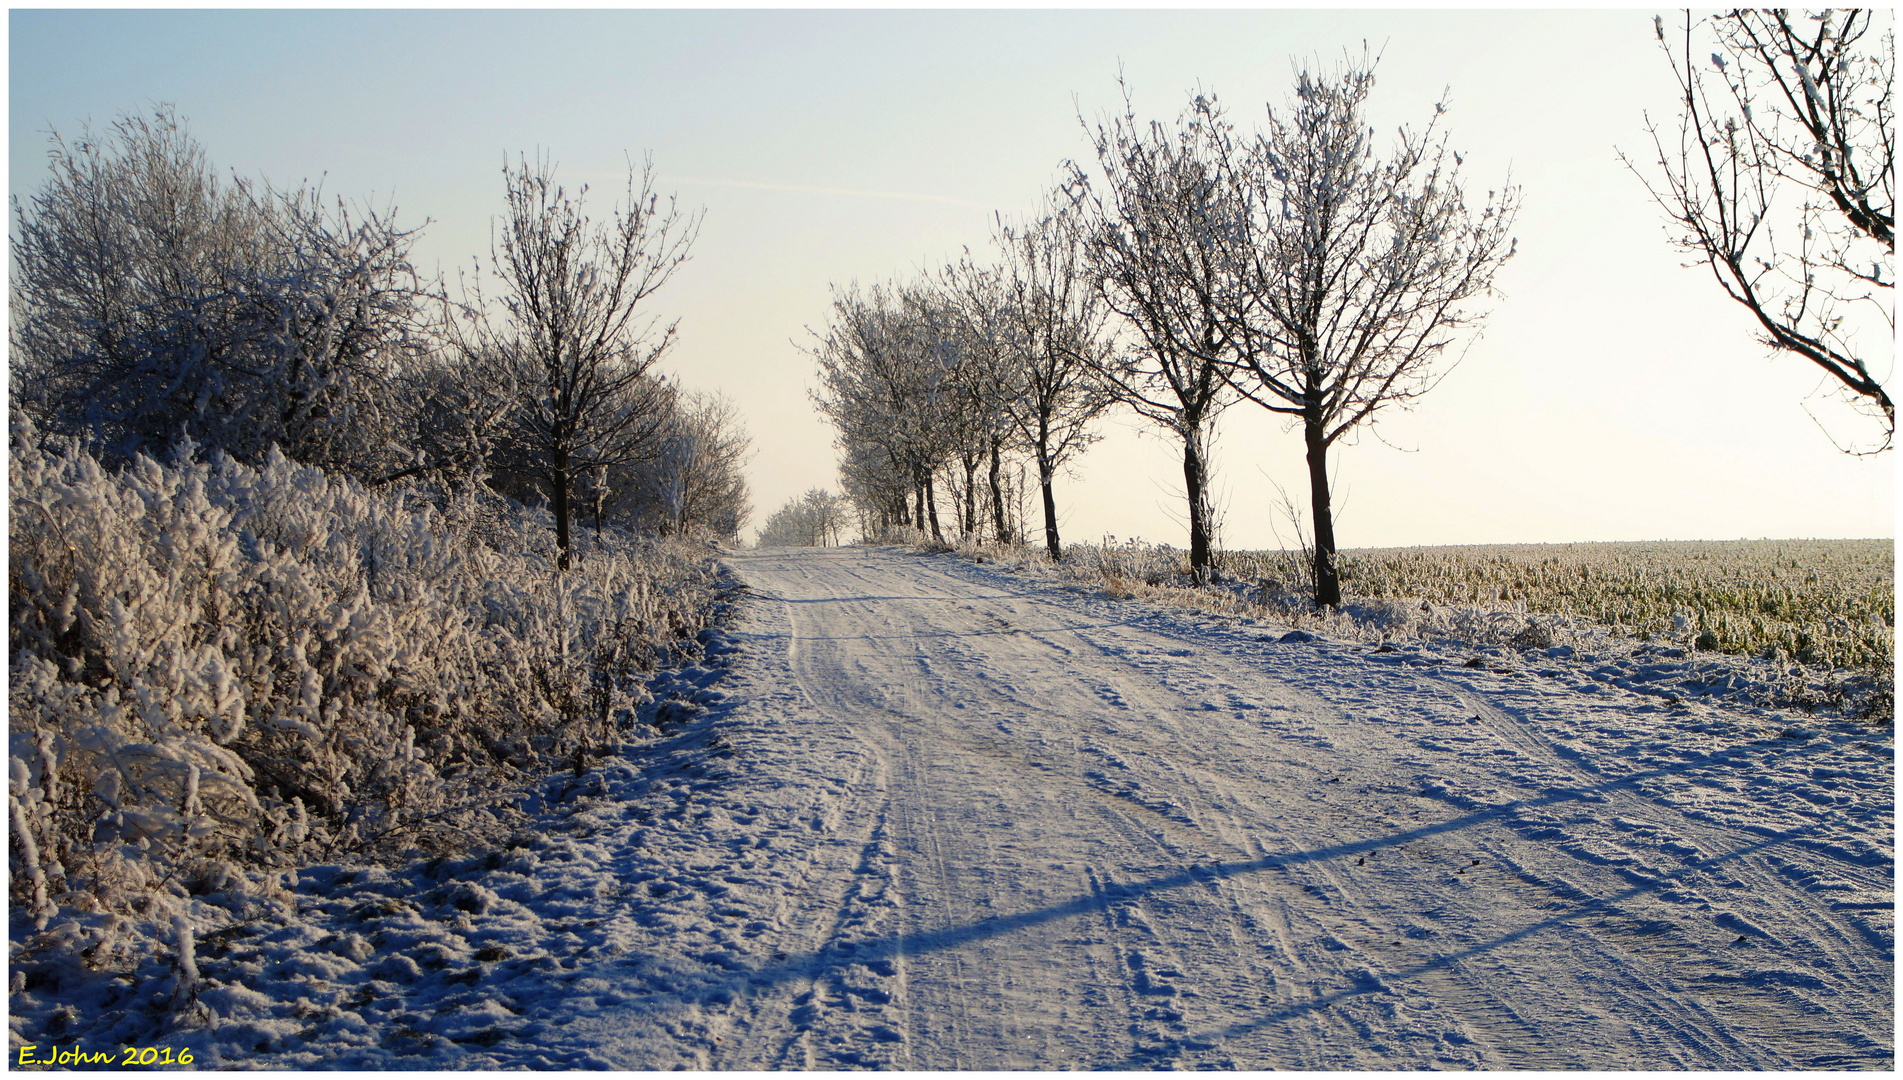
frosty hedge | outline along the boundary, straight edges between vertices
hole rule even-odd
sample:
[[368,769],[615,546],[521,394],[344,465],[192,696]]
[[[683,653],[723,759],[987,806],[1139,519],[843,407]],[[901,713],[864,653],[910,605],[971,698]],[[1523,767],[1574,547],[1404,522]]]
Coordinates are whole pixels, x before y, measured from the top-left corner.
[[703,548],[614,537],[580,552],[571,573],[554,574],[546,529],[535,512],[439,493],[377,491],[272,454],[255,470],[224,457],[162,464],[143,456],[110,475],[87,452],[43,438],[16,413],[11,427],[11,649],[9,797],[13,903],[43,925],[59,906],[155,914],[188,892],[274,888],[278,870],[338,854],[440,849],[481,824],[502,783],[572,757],[631,723],[646,698],[646,673],[688,651],[711,609],[713,574]]

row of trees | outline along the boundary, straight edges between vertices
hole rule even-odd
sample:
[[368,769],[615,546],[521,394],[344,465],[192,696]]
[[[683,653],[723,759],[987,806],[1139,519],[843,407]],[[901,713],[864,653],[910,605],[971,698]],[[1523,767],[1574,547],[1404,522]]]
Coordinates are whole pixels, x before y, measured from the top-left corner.
[[757,543],[759,547],[814,547],[833,546],[842,543],[848,516],[848,506],[845,500],[824,488],[813,488],[801,496],[790,498],[780,509],[769,516],[758,532]]
[[842,482],[871,533],[895,526],[916,527],[944,540],[937,499],[941,478],[952,492],[958,533],[1011,540],[1015,534],[1007,459],[1027,459],[1033,464],[1041,496],[1045,542],[1055,558],[1061,550],[1052,484],[1061,470],[1095,439],[1089,426],[1113,401],[1097,374],[1110,353],[1105,308],[1080,269],[1084,250],[1075,215],[1055,210],[1023,224],[998,224],[999,261],[987,266],[969,256],[923,282],[836,290],[832,321],[815,350],[820,378],[817,405],[840,433]]
[[960,531],[978,531],[977,469],[988,466],[992,533],[1009,540],[997,480],[1004,455],[1022,455],[1036,466],[1048,551],[1062,557],[1052,482],[1095,439],[1091,425],[1109,408],[1121,405],[1181,445],[1193,574],[1208,576],[1213,549],[1209,445],[1217,418],[1233,402],[1248,400],[1301,428],[1309,468],[1317,603],[1340,602],[1327,468],[1329,450],[1389,407],[1404,406],[1432,385],[1432,363],[1474,326],[1496,271],[1511,254],[1518,189],[1503,185],[1471,207],[1436,110],[1423,130],[1403,128],[1384,159],[1364,115],[1375,67],[1366,55],[1326,73],[1301,72],[1287,107],[1270,109],[1264,129],[1241,133],[1213,96],[1197,95],[1172,124],[1138,121],[1126,90],[1124,112],[1089,129],[1097,170],[1071,162],[1039,216],[995,229],[996,261],[981,265],[971,255],[917,282],[836,290],[832,319],[817,348],[820,410],[838,429],[846,492],[884,524],[915,524],[940,536],[934,487],[944,476],[963,494]]
[[410,262],[417,231],[398,227],[392,211],[354,210],[308,186],[286,191],[236,178],[223,182],[172,110],[162,107],[71,143],[53,135],[47,183],[14,210],[11,364],[13,403],[47,433],[79,438],[109,463],[164,453],[181,443],[255,464],[275,445],[291,458],[379,485],[410,479],[548,503],[564,569],[582,513],[651,531],[736,535],[748,510],[742,471],[749,443],[729,402],[683,391],[656,371],[678,330],[649,314],[650,299],[688,259],[700,219],[655,194],[651,166],[631,168],[625,196],[604,222],[589,218],[584,188],[571,195],[556,183],[550,161],[521,159],[504,169],[504,202],[484,277],[479,268],[455,297]]
[[[964,259],[913,282],[836,290],[832,319],[817,348],[820,409],[837,428],[845,490],[873,526],[912,525],[941,533],[934,490],[942,484],[963,500],[958,528],[1011,540],[998,478],[1005,458],[1031,461],[1042,493],[1046,548],[1061,555],[1052,481],[1093,441],[1092,424],[1108,407],[1124,407],[1181,446],[1192,571],[1207,575],[1213,547],[1209,446],[1217,419],[1230,404],[1248,400],[1300,430],[1308,469],[1317,603],[1340,601],[1329,479],[1330,452],[1392,408],[1407,406],[1436,383],[1435,361],[1476,331],[1497,270],[1515,252],[1511,231],[1521,192],[1506,183],[1471,205],[1437,105],[1423,128],[1401,128],[1383,153],[1364,115],[1375,67],[1366,54],[1329,72],[1300,71],[1292,98],[1255,131],[1240,132],[1213,96],[1197,94],[1171,124],[1139,121],[1132,107],[1086,128],[1095,161],[1068,163],[1040,215],[994,229],[992,263]],[[1887,18],[1865,10],[1735,11],[1655,29],[1681,90],[1676,139],[1650,122],[1657,168],[1638,171],[1669,218],[1672,241],[1711,271],[1725,294],[1748,311],[1766,346],[1801,357],[1881,423],[1883,450],[1894,440],[1895,408],[1884,383],[1894,348],[1894,49]],[[1694,56],[1712,45],[1709,69]]]

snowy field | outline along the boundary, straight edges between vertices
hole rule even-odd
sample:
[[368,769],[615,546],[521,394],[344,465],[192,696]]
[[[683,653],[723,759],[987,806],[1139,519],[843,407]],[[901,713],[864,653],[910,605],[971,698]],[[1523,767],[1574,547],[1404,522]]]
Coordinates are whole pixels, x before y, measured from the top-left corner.
[[[731,555],[751,594],[701,666],[670,677],[665,734],[575,775],[550,777],[525,806],[534,824],[496,851],[394,871],[325,865],[299,874],[293,894],[243,911],[194,900],[194,1002],[170,1014],[181,965],[165,950],[96,971],[80,937],[11,972],[13,1048],[190,1047],[198,1067],[527,1068],[1654,1068],[1887,1069],[1893,1066],[1893,737],[1888,727],[1779,715],[1720,694],[1657,693],[1635,670],[1578,650],[1497,651],[1479,668],[1465,651],[1283,637],[1283,626],[1163,607],[898,549],[827,549]],[[99,917],[83,933],[124,938]]]

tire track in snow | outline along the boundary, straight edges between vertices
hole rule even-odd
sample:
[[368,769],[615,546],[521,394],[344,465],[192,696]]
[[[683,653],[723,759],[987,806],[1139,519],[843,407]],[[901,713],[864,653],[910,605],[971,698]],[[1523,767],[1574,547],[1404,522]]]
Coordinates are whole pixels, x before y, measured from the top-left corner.
[[[1608,795],[1509,740],[1498,760],[1482,757],[1482,741],[1499,735],[1438,727],[1451,709],[1438,682],[1331,647],[1262,649],[1176,618],[1066,595],[1004,588],[949,561],[858,551],[796,557],[811,625],[797,645],[802,686],[889,765],[888,828],[907,905],[874,951],[903,959],[902,1034],[916,1068],[1240,1065],[1244,1067],[1694,1067],[1827,1063],[1845,1024],[1815,1042],[1772,1029],[1813,1020],[1793,995],[1716,998],[1685,974],[1706,950],[1648,912],[1672,881],[1603,858],[1597,862],[1521,834],[1533,814],[1573,827],[1610,817]],[[1709,847],[1705,868],[1756,867],[1763,847]]]
[[[1469,683],[1450,680],[1450,691],[1495,736],[1583,786],[1597,789],[1638,820],[1618,817],[1575,832],[1614,851],[1651,856],[1651,862],[1619,868],[1628,877],[1660,875],[1662,887],[1649,894],[1643,912],[1607,929],[1620,931],[1620,947],[1665,961],[1678,985],[1729,995],[1728,1011],[1757,1015],[1756,1027],[1789,1025],[1792,1008],[1817,1020],[1844,1006],[1844,992],[1889,976],[1888,964],[1872,954],[1865,939],[1845,929],[1806,897],[1793,897],[1768,861],[1769,851],[1724,862],[1733,896],[1713,902],[1688,887],[1672,887],[1671,871],[1660,872],[1657,865],[1675,862],[1695,870],[1706,853],[1764,848],[1765,834],[1694,817],[1672,803],[1640,794],[1628,780],[1592,773],[1489,699],[1489,694]],[[1784,1041],[1797,1040],[1802,1052],[1766,1059],[1776,1067],[1796,1067],[1801,1063],[1850,1063],[1867,1059],[1869,1042],[1846,1044],[1841,1033],[1802,1025],[1784,1032]],[[1788,950],[1759,928],[1759,924],[1802,928],[1804,940],[1823,954],[1797,971],[1778,955]],[[1719,930],[1724,938],[1741,928],[1735,948],[1711,949],[1710,942]],[[1743,1032],[1739,1042],[1755,1052],[1753,1033]],[[1734,915],[1734,908],[1750,909],[1755,921]],[[1704,926],[1696,925],[1681,912],[1701,915]],[[1748,746],[1732,756],[1747,759]],[[1521,871],[1538,881],[1538,870]]]
[[[1594,956],[1597,965],[1619,973],[1618,981],[1597,977],[1599,997],[1612,992],[1623,1000],[1618,1016],[1652,1016],[1651,1027],[1672,1032],[1684,1048],[1674,1052],[1665,1041],[1654,1041],[1654,1051],[1670,1055],[1665,1060],[1687,1062],[1712,1055],[1770,1065],[1781,1059],[1764,1056],[1748,1039],[1731,1036],[1709,1013],[1682,1001],[1684,985],[1661,979],[1655,965],[1633,958],[1606,953],[1601,926],[1586,934],[1586,954]],[[1479,1005],[1500,1015],[1516,1016],[1520,1012],[1503,999],[1498,989],[1515,981],[1486,951],[1467,951],[1456,966],[1423,965],[1398,973],[1413,981],[1452,973],[1472,987],[1488,989],[1467,995],[1463,1010]],[[1473,833],[1479,827],[1505,825],[1511,818],[1510,808],[1491,813],[1482,803],[1480,814],[1463,829],[1466,849],[1489,855],[1488,863],[1501,860],[1495,849],[1513,846]],[[1529,1045],[1551,1044],[1553,1032],[1575,1030],[1589,1036],[1596,1023],[1591,1017],[1552,1015],[1555,995],[1540,993],[1545,1012],[1533,1027],[1543,1034]],[[1443,937],[1461,922],[1485,923],[1486,919],[1456,917],[1465,904],[1457,894],[1440,896],[1441,914],[1431,932]],[[1490,1046],[1505,1065],[1564,1064],[1566,1059],[1541,1062],[1510,1046]],[[1544,939],[1561,932],[1574,939],[1582,933],[1575,919],[1537,922]],[[1559,1039],[1577,1062],[1580,1047],[1596,1043],[1589,1037],[1583,1043]],[[1332,735],[1337,742],[1352,742],[1353,725],[1343,725]],[[1360,745],[1348,747],[1350,759],[1366,759],[1372,748]],[[1616,916],[1596,907],[1590,914],[1598,924]],[[1570,898],[1571,906],[1594,899],[1589,893]],[[1541,896],[1524,897],[1522,904],[1539,905]],[[1625,899],[1641,896],[1644,888],[1625,893]],[[1472,970],[1483,967],[1496,969],[1483,974]],[[1448,875],[1449,884],[1461,880],[1459,875]],[[1506,934],[1501,942],[1513,940],[1516,935]]]
[[[1030,999],[1044,995],[1046,988],[1033,986],[1030,994],[1011,995],[1009,984],[1017,982],[1016,966],[975,940],[945,951],[956,995],[941,1011],[959,1020],[946,1049],[953,1064],[1031,1064],[1050,1059],[1086,1062],[1104,1049],[1102,1038],[1061,1037],[1069,1025],[1051,1022],[1050,1010],[1036,1006]],[[1026,786],[1034,791],[1053,781],[1053,766],[1048,758],[1064,749],[1047,738],[1015,743],[1004,734],[1014,724],[987,725],[988,712],[964,736],[933,743],[933,755],[953,755],[926,766],[946,766],[958,757],[978,760],[993,789],[1008,801],[1026,799],[1025,791],[1012,792],[1005,779],[1036,778]],[[996,878],[981,869],[948,867],[943,835],[934,829],[924,846],[937,853],[928,883],[938,896],[939,930],[982,923],[997,912],[1023,906],[996,894],[995,880],[975,893],[956,877]],[[907,708],[925,706],[915,687],[885,684],[875,694],[843,695],[866,714],[868,730],[890,730],[907,735],[917,716]],[[1073,942],[1088,969],[1104,967],[1103,942],[1087,939]],[[984,983],[993,1001],[972,1007],[973,979]],[[993,815],[988,826],[1010,828],[1022,814]],[[904,664],[929,683],[933,665],[928,661]],[[969,833],[977,815],[969,805],[959,808],[962,826]],[[990,1027],[991,1038],[975,1040],[973,1027]],[[986,618],[986,624],[1009,624],[1009,618]],[[965,862],[991,863],[991,857],[971,861],[968,851]],[[1006,703],[1014,710],[1025,703],[1015,700]],[[1039,634],[1022,643],[1033,648]],[[904,756],[901,748],[892,749],[894,758]],[[1020,845],[1004,844],[1005,851]],[[943,697],[936,691],[926,697]]]
[[[1328,1035],[1305,1041],[1305,1048],[1285,1045],[1274,1048],[1272,1060],[1289,1063],[1300,1062],[1320,1062],[1328,1060],[1321,1051],[1313,1049],[1329,1041],[1341,1045],[1351,1041],[1354,1034],[1353,1030],[1339,1030]],[[1134,709],[1148,719],[1182,709],[1182,703],[1169,693],[1149,694],[1134,688],[1132,696],[1142,698],[1140,702],[1124,702],[1125,707]],[[1151,810],[1167,818],[1186,821],[1174,807],[1160,808],[1141,799],[1133,799],[1134,806]],[[1106,646],[1102,641],[1087,643],[1097,646],[1095,650],[1120,659],[1127,656],[1129,649]],[[1194,1050],[1211,1049],[1193,1038],[1185,1036],[1177,1040],[1181,1046]],[[1158,1063],[1156,1055],[1165,1052],[1165,1048],[1153,1047],[1150,1057],[1131,1064]],[[1222,958],[1222,965],[1211,965],[1212,970],[1235,966],[1235,956],[1231,954]],[[1181,920],[1158,920],[1159,925],[1166,925],[1175,930]],[[1146,830],[1138,828],[1131,830],[1133,835],[1144,837]],[[1284,979],[1285,984],[1293,985],[1296,979]],[[1192,860],[1186,863],[1178,861],[1181,866],[1194,865]],[[1109,793],[1121,795],[1126,793],[1112,789]],[[1308,978],[1314,978],[1312,963]],[[1200,933],[1204,928],[1197,925],[1196,930]],[[1109,729],[1107,733],[1114,734],[1114,729]],[[1167,650],[1178,653],[1183,650]]]
[[[823,801],[809,824],[819,843],[809,858],[798,910],[789,916],[793,926],[777,937],[775,959],[786,963],[802,956],[806,965],[798,976],[779,979],[749,997],[735,1022],[742,1030],[718,1060],[720,1068],[811,1068],[879,1064],[858,1044],[887,1045],[904,1040],[887,1037],[889,1026],[863,1041],[854,1026],[836,1022],[842,1006],[847,1013],[858,1012],[857,1003],[886,992],[853,980],[851,950],[840,948],[866,920],[868,895],[864,878],[879,862],[890,805],[888,770],[878,751],[854,734],[870,765],[864,774],[837,778],[841,794],[856,794],[857,807],[842,811],[841,803]],[[794,681],[812,712],[825,717],[831,712],[806,684],[798,621],[786,596],[761,596],[780,605],[787,628],[786,656]],[[824,855],[854,849],[857,857],[851,864]],[[896,971],[898,961],[880,960]]]
[[[1342,928],[1360,920],[1375,939],[1393,934],[1393,928],[1376,925],[1366,914],[1374,905],[1355,899],[1362,891],[1349,880],[1330,873],[1326,863],[1294,861],[1307,873],[1293,876],[1283,887],[1300,890],[1306,899],[1332,890],[1343,910],[1330,913],[1311,904],[1293,906],[1283,919],[1306,923],[1305,941],[1324,943],[1292,954],[1296,967],[1284,984],[1362,987],[1390,992],[1380,984],[1381,958],[1359,955],[1340,940]],[[1414,994],[1414,1011],[1402,1026],[1419,1029],[1422,1012],[1435,1012],[1434,1001],[1460,987],[1458,1008],[1449,1011],[1480,1018],[1479,1027],[1516,1017],[1514,1009],[1489,988],[1495,982],[1452,977],[1431,969],[1412,973],[1416,979],[1438,980],[1441,994]],[[1271,683],[1246,688],[1253,701],[1300,709],[1328,721],[1329,736],[1307,735],[1301,744],[1351,758],[1371,752],[1353,737],[1354,727],[1321,700]],[[1308,1057],[1292,1042],[1260,1049],[1271,1060],[1320,1068],[1352,1062],[1355,1057],[1336,1048],[1366,1040],[1378,1020],[1392,1023],[1397,1017],[1392,1009],[1376,1004],[1374,1020],[1349,1016],[1344,1027],[1309,1042],[1313,1055]],[[1383,1048],[1386,1054],[1416,1057],[1420,1064],[1476,1065],[1474,1040],[1454,1021],[1432,1038],[1411,1040],[1419,1046]],[[1333,843],[1334,835],[1293,837],[1284,832],[1278,837],[1282,850],[1319,851]],[[1530,1025],[1516,1020],[1511,1026],[1527,1045],[1542,1045],[1553,1029],[1546,1025]],[[1275,821],[1279,831],[1302,821],[1262,806],[1254,821]],[[1144,702],[1147,712],[1161,716],[1171,711],[1168,694],[1155,694]],[[1494,1055],[1498,1064],[1535,1064],[1510,1048]],[[1207,838],[1191,830],[1180,830],[1180,843],[1191,849]],[[1219,682],[1233,697],[1241,688],[1229,681],[1242,676],[1230,668]],[[1127,656],[1132,649],[1096,643],[1107,656]],[[1180,699],[1173,710],[1186,716],[1208,715],[1212,710],[1185,709]],[[1318,778],[1326,773],[1313,762],[1294,762]],[[1224,763],[1203,761],[1201,772],[1219,773]],[[1309,1022],[1308,1010],[1296,1006],[1289,1016]],[[1357,836],[1380,832],[1366,824],[1355,827]],[[1349,998],[1350,1013],[1363,1003]],[[1282,1003],[1287,1008],[1300,1004],[1292,998]],[[1240,797],[1232,789],[1225,798]],[[1216,737],[1204,731],[1204,741]]]
[[[1882,1045],[1855,1032],[1845,1032],[1842,1023],[1835,1024],[1836,1031],[1821,1038],[1792,1037],[1781,1032],[1774,1042],[1797,1043],[1789,1048],[1797,1052],[1791,1057],[1783,1057],[1773,1051],[1768,1057],[1758,1046],[1764,1041],[1766,1024],[1751,1022],[1742,1002],[1733,999],[1722,1003],[1740,1030],[1731,1034],[1712,1012],[1695,1005],[1696,993],[1684,994],[1685,989],[1703,989],[1698,984],[1712,982],[1711,978],[1678,980],[1675,985],[1663,986],[1657,971],[1647,972],[1648,965],[1640,964],[1631,971],[1636,985],[1654,989],[1638,1002],[1642,1007],[1655,997],[1665,993],[1665,1008],[1677,1013],[1677,1019],[1665,1025],[1679,1030],[1689,1049],[1696,1052],[1715,1053],[1722,1057],[1768,1064],[1797,1060],[1823,1064],[1834,1064],[1874,1060],[1883,1060]],[[1799,1008],[1792,1010],[1790,1001],[1784,1001],[1776,1019],[1785,1025],[1798,1024],[1801,1030],[1808,1029],[1817,1012],[1798,1001]],[[1711,957],[1709,948],[1700,949],[1695,945],[1680,945],[1677,951],[1708,963]],[[1656,920],[1630,920],[1651,933],[1657,933]],[[1887,983],[1887,968],[1885,973],[1873,973],[1876,979],[1864,978],[1866,988],[1872,981]],[[1676,992],[1688,1002],[1673,1001],[1667,991]],[[1807,977],[1800,973],[1796,978],[1801,988]],[[1801,917],[1804,905],[1798,904],[1794,907]],[[1647,952],[1659,952],[1656,942]],[[1603,783],[1606,777],[1593,777],[1595,782]],[[1752,834],[1750,840],[1761,840],[1761,835]],[[1643,889],[1633,897],[1643,899]],[[1882,959],[1888,964],[1887,948]],[[1722,846],[1714,846],[1714,850],[1728,850]],[[1847,965],[1847,969],[1855,971],[1855,965]],[[1366,751],[1364,746],[1354,757]],[[1789,890],[1771,890],[1784,893]]]

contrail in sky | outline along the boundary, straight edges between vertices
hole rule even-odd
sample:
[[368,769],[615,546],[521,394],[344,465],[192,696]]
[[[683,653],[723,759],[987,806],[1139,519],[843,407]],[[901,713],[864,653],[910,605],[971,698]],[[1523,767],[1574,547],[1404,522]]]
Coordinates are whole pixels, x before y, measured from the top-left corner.
[[990,208],[976,202],[951,196],[853,189],[729,180],[674,177],[671,182],[678,184],[806,193],[941,203],[970,207],[983,210]]

